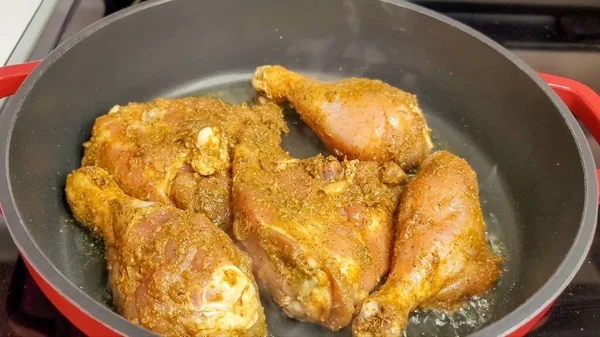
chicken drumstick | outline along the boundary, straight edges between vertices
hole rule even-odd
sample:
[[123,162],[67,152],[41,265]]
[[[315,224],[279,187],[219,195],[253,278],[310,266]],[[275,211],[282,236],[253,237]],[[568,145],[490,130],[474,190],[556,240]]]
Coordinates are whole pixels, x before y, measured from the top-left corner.
[[179,208],[203,213],[211,220],[227,231],[231,227],[230,194],[231,185],[230,168],[230,154],[239,134],[247,127],[256,124],[284,123],[281,111],[275,104],[262,106],[230,105],[220,100],[203,97],[190,97],[179,99],[157,99],[147,103],[131,103],[125,106],[116,106],[107,114],[99,117],[95,122],[91,139],[84,144],[85,152],[82,166],[97,166],[106,170],[125,193],[143,200],[171,204]]
[[121,314],[134,323],[165,336],[264,336],[266,332],[265,317],[259,298],[258,289],[252,275],[249,258],[234,245],[229,237],[206,218],[203,214],[180,210],[167,205],[135,199],[126,195],[103,169],[91,165],[77,170],[68,176],[66,190],[68,202],[76,219],[95,233],[102,236],[105,242],[111,286],[116,307]]
[[234,151],[233,173],[234,233],[252,258],[256,275],[288,316],[303,321],[319,323],[333,330],[338,330],[349,324],[356,307],[376,285],[389,268],[392,236],[392,220],[400,190],[399,184],[406,175],[395,163],[380,164],[373,162],[339,161],[334,157],[318,156],[302,160],[293,158],[280,148],[280,135],[278,130],[248,130]]
[[402,197],[396,222],[396,235],[391,272],[382,288],[365,300],[358,316],[353,323],[354,337],[384,337],[401,336],[409,314],[415,307],[453,310],[467,297],[484,294],[499,277],[500,257],[494,255],[487,244],[482,214],[479,202],[476,175],[467,162],[445,151],[440,151],[429,156],[423,163],[418,173],[409,183]]
[[393,160],[405,170],[416,168],[431,150],[432,146],[426,121],[418,104],[416,96],[393,87],[381,81],[361,78],[352,78],[332,83],[324,83],[278,66],[262,66],[257,69],[252,79],[252,84],[258,92],[277,103],[290,102],[302,118],[317,134],[328,148],[337,155],[355,159],[383,162]]

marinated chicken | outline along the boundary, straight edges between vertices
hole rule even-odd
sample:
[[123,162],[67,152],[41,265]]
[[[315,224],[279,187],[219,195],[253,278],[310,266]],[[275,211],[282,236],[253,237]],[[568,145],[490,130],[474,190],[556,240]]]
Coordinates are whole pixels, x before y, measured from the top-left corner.
[[265,336],[266,331],[265,318],[259,298],[258,288],[253,278],[249,257],[235,246],[229,237],[206,218],[203,214],[180,210],[171,206],[153,202],[147,202],[127,196],[103,169],[89,166],[78,169],[68,176],[66,190],[68,202],[76,219],[94,233],[104,238],[111,286],[116,307],[123,316],[134,323],[165,336]]
[[178,99],[157,99],[149,103],[132,103],[126,106],[116,106],[96,120],[90,141],[84,144],[85,152],[82,166],[98,166],[108,171],[120,187],[129,195],[144,200],[171,204],[179,208],[203,213],[211,220],[224,229],[230,228],[232,219],[230,204],[231,179],[230,172],[231,152],[242,130],[255,124],[268,125],[273,121],[280,123],[282,116],[280,109],[275,104],[252,107],[244,105],[229,105],[220,100],[201,97]]
[[279,103],[290,102],[301,117],[317,134],[328,148],[337,155],[355,159],[383,162],[393,160],[405,170],[415,169],[430,152],[432,145],[426,120],[418,104],[416,96],[393,87],[381,81],[362,78],[352,78],[332,83],[322,82],[291,71],[279,66],[262,66],[257,69],[252,79],[253,86],[262,96]]
[[416,308],[451,310],[457,309],[465,298],[485,293],[494,283],[499,276],[501,258],[495,255],[488,246],[478,195],[478,187],[475,173],[467,162],[445,151],[440,151],[431,155],[424,161],[415,177],[410,181],[402,196],[396,222],[396,235],[391,272],[383,286],[363,303],[357,318],[353,322],[353,335],[359,337],[401,336],[410,312]]
[[280,131],[262,128],[249,130],[243,135],[234,153],[233,172],[234,234],[253,260],[255,274],[288,316],[303,321],[319,323],[333,330],[338,330],[350,323],[357,306],[377,284],[390,267],[393,213],[400,193],[400,184],[406,176],[396,163],[379,164],[374,162],[339,161],[334,157],[319,156],[302,160],[293,158],[280,148]]

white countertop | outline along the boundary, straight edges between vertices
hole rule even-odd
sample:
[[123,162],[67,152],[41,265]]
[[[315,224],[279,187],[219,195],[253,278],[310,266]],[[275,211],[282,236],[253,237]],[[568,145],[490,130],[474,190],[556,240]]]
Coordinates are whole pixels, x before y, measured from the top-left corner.
[[44,0],[0,0],[0,65],[5,65],[10,56],[19,42],[29,24],[43,1]]
[[[22,63],[28,61],[40,37],[44,31],[58,3],[66,0],[0,0],[0,66]],[[6,101],[6,97],[0,100],[0,110]]]

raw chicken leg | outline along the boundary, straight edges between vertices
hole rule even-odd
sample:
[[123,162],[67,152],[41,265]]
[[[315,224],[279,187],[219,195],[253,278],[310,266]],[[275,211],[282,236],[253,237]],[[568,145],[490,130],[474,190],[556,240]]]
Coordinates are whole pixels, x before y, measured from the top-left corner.
[[253,85],[258,92],[278,103],[289,101],[303,119],[318,135],[325,144],[337,155],[345,155],[350,159],[371,160],[381,162],[393,160],[405,170],[416,168],[427,155],[432,147],[426,122],[415,96],[380,81],[361,78],[352,78],[333,83],[324,83],[288,70],[280,66],[264,66],[257,69],[252,79]]
[[501,259],[493,254],[487,244],[483,220],[478,197],[478,188],[475,174],[467,162],[445,151],[441,151],[431,155],[425,160],[416,176],[409,183],[402,197],[396,223],[396,239],[391,273],[382,288],[365,300],[358,316],[353,323],[354,337],[382,337],[401,336],[410,311],[418,307],[453,310],[467,297],[482,294],[488,290],[499,276],[499,264]]
[[76,219],[95,233],[103,237],[105,242],[111,286],[116,307],[120,313],[130,321],[162,335],[175,336],[264,336],[266,332],[265,318],[259,299],[258,289],[252,275],[249,258],[234,245],[229,237],[206,218],[203,214],[180,210],[167,205],[135,199],[126,195],[102,168],[87,166],[77,170],[68,176],[66,190],[68,202]]
[[292,158],[280,148],[280,134],[278,130],[248,130],[234,152],[233,174],[234,234],[253,259],[255,274],[287,315],[298,320],[319,323],[333,330],[338,330],[349,324],[356,307],[376,285],[389,268],[391,248],[393,214],[400,191],[399,183],[406,177],[400,167],[391,162],[384,165],[373,162],[346,161],[340,162],[336,158],[319,156],[303,160]]
[[83,166],[98,166],[108,171],[119,186],[129,195],[147,201],[156,201],[203,213],[222,228],[227,229],[231,226],[230,195],[231,184],[230,171],[230,154],[242,129],[255,124],[283,123],[282,111],[275,105],[250,107],[243,105],[230,105],[220,100],[203,97],[193,97],[180,99],[157,99],[148,103],[132,103],[126,106],[115,106],[109,113],[97,118],[91,139],[85,145],[85,155],[82,162]]

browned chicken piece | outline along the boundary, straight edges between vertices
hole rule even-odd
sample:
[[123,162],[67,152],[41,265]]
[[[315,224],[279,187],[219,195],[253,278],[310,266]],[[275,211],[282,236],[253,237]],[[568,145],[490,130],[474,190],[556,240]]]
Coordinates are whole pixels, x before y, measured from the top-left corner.
[[108,171],[125,193],[143,200],[172,204],[179,208],[202,212],[223,229],[230,228],[232,220],[230,205],[231,178],[230,173],[230,154],[241,131],[246,127],[255,124],[283,123],[282,111],[274,104],[263,106],[229,105],[220,100],[203,97],[194,97],[179,99],[157,99],[149,103],[132,103],[126,106],[116,106],[96,120],[91,138],[86,144],[82,166],[98,166]]
[[280,148],[280,135],[277,130],[247,130],[234,152],[233,173],[234,233],[253,260],[255,274],[288,316],[303,321],[319,323],[333,330],[338,330],[349,324],[357,306],[377,284],[390,267],[393,213],[400,193],[400,183],[406,176],[397,164],[389,163],[384,165],[373,162],[339,161],[334,157],[319,156],[303,160],[293,158]]
[[143,201],[127,196],[102,168],[87,166],[77,170],[68,176],[66,190],[68,202],[76,219],[94,233],[104,238],[111,285],[117,310],[126,318],[134,323],[165,336],[266,336],[265,316],[259,299],[258,288],[253,276],[249,258],[235,246],[229,237],[206,218],[203,214],[180,210],[172,206]]
[[252,84],[260,94],[278,103],[290,102],[302,118],[317,134],[328,148],[337,155],[355,159],[383,162],[393,160],[405,170],[416,168],[428,154],[432,147],[429,132],[425,118],[418,104],[416,96],[393,87],[381,81],[362,78],[352,78],[332,83],[322,82],[291,71],[279,66],[262,66],[257,69],[252,79]]
[[435,308],[449,311],[457,309],[465,298],[485,293],[494,283],[499,276],[501,258],[494,255],[488,246],[478,195],[476,175],[467,162],[445,151],[441,151],[430,155],[422,164],[418,173],[409,183],[401,199],[396,222],[396,235],[391,272],[382,288],[365,300],[358,316],[353,323],[354,337],[389,337],[402,335],[410,311],[418,307],[429,309]]

